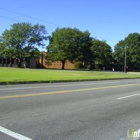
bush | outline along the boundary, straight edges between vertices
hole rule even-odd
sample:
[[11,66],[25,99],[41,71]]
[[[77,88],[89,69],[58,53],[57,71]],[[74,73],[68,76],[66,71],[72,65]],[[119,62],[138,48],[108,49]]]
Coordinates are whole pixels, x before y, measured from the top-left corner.
[[[97,66],[99,65],[95,65],[95,68],[91,69],[94,71],[101,71],[101,69]],[[90,65],[88,65],[87,68],[88,69],[90,70]]]
[[87,69],[90,69],[90,65],[87,65]]
[[76,63],[74,64],[76,69],[80,69],[83,68],[83,65],[81,61],[76,61],[78,62],[74,62]]
[[98,65],[96,63],[95,68],[96,69],[100,69]]

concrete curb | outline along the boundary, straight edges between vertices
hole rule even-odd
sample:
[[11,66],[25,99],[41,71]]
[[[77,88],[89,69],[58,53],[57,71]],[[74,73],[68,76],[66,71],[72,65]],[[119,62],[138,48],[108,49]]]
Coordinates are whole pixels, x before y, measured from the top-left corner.
[[139,77],[135,77],[137,78],[116,78],[108,79],[110,78],[104,79],[90,79],[86,80],[88,79],[78,80],[59,80],[45,81],[30,81],[16,82],[0,82],[0,85],[8,85],[23,84],[34,84],[49,83],[56,83],[71,82],[75,82],[90,81],[96,81],[111,80],[116,80],[131,79],[140,79]]

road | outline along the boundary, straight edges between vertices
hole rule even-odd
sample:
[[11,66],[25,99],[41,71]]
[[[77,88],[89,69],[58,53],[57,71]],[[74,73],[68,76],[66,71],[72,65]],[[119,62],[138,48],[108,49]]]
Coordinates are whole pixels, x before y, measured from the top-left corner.
[[[128,80],[118,80],[96,81],[79,82],[55,83],[10,85],[0,85],[0,140],[14,140],[18,139],[23,140],[127,140],[129,139],[127,135],[128,130],[134,128],[135,131],[140,129],[140,79],[134,79]],[[138,138],[134,138],[132,139],[138,140]]]

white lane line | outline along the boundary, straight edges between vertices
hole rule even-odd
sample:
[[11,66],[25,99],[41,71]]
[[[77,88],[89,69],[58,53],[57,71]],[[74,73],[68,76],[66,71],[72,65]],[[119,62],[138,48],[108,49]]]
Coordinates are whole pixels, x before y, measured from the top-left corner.
[[116,83],[120,83],[118,82],[108,82],[106,83],[93,83],[81,84],[77,84],[65,85],[61,85],[47,86],[39,86],[33,87],[35,86],[30,87],[26,87],[12,88],[6,88],[0,89],[2,91],[7,90],[5,91],[9,90],[13,90],[26,89],[33,89],[42,88],[46,88],[59,87],[63,87],[76,86],[80,86],[84,85],[82,86],[87,85],[96,85],[100,84],[98,85],[102,84],[106,84],[113,83],[111,84]]
[[135,94],[127,96],[125,96],[117,98],[118,100],[128,98],[138,96],[140,95],[140,92],[139,94]]
[[31,139],[19,134],[12,131],[0,126],[0,132],[4,133],[5,134],[10,136],[19,140],[33,140]]

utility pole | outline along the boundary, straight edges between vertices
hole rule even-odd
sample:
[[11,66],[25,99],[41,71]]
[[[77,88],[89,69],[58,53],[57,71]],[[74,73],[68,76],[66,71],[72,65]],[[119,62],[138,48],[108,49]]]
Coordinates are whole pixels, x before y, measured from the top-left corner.
[[124,65],[124,73],[126,73],[126,49],[127,47],[125,45],[125,52]]

